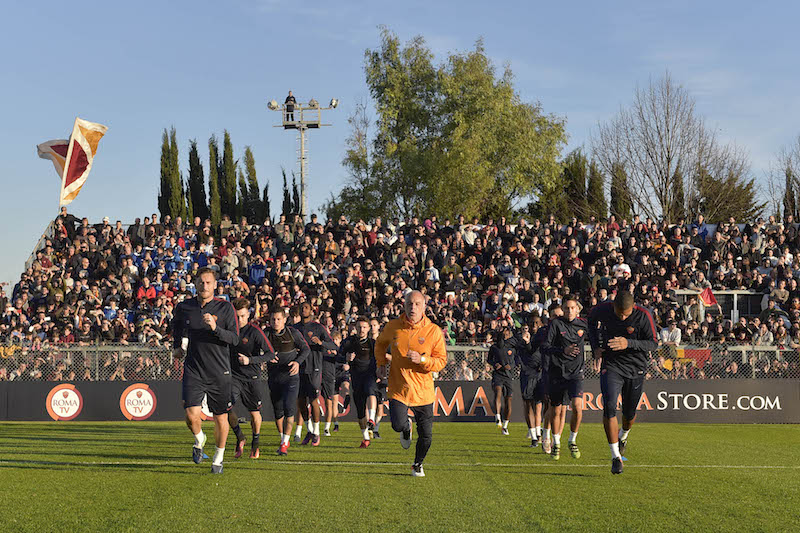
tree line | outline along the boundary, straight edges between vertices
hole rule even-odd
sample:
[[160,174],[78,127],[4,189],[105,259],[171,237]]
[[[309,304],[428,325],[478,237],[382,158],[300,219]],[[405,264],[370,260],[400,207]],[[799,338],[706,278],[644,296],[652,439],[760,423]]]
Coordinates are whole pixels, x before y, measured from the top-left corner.
[[[160,187],[158,198],[158,208],[162,218],[169,214],[173,219],[179,215],[185,220],[192,220],[196,217],[209,220],[217,227],[225,216],[235,222],[246,216],[248,221],[260,224],[268,220],[272,221],[268,181],[261,190],[257,177],[255,160],[251,147],[246,145],[242,159],[234,159],[234,149],[229,132],[224,130],[221,152],[217,137],[213,134],[208,140],[208,181],[205,176],[205,168],[200,158],[197,140],[191,140],[189,145],[188,168],[186,174],[181,170],[176,130],[172,127],[162,133]],[[300,213],[300,196],[297,182],[293,172],[290,187],[285,169],[281,169],[284,190],[280,213],[289,216]]]
[[[354,218],[425,216],[455,217],[546,216],[553,213],[559,220],[615,217],[629,219],[633,213],[672,221],[704,214],[707,220],[750,220],[763,213],[768,203],[761,201],[747,153],[734,143],[723,143],[697,112],[689,91],[673,80],[669,73],[635,90],[633,100],[608,121],[599,123],[592,133],[590,145],[562,155],[566,144],[565,119],[545,112],[539,102],[524,102],[516,92],[511,68],[506,64],[499,74],[479,40],[471,51],[454,53],[438,64],[421,36],[403,44],[395,34],[383,28],[378,48],[365,51],[364,70],[372,106],[359,102],[349,119],[350,130],[343,162],[347,175],[345,186],[324,205],[329,217],[344,214]],[[800,212],[800,144],[799,140],[793,167],[786,171],[784,203]]]

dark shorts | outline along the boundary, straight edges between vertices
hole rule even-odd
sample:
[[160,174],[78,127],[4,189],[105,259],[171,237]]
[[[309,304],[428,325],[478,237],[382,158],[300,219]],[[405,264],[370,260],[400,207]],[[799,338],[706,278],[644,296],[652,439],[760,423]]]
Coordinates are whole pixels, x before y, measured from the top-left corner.
[[622,409],[623,415],[627,420],[631,420],[635,417],[637,408],[642,395],[643,390],[644,374],[634,378],[627,378],[622,376],[613,370],[607,369],[601,369],[600,382],[603,404],[603,418],[612,418],[616,416],[617,406],[617,402],[621,394],[622,397]]
[[520,373],[520,379],[521,395],[523,400],[531,402],[537,399],[536,395],[537,389],[541,389],[540,384],[542,380],[540,375],[535,374],[531,375],[524,373]]
[[571,398],[582,397],[583,393],[583,378],[567,379],[559,378],[555,377],[551,377],[548,386],[548,393],[551,405],[555,406],[564,405],[569,405]]
[[509,397],[513,396],[513,378],[495,374],[492,377],[492,388],[493,390],[498,387],[502,387],[502,395],[505,397]]
[[324,399],[328,400],[332,400],[336,393],[337,388],[336,383],[336,373],[334,368],[329,368],[324,364],[321,381],[321,393]]
[[262,382],[259,380],[233,378],[231,389],[231,400],[233,405],[241,404],[250,412],[260,411],[262,404]]
[[335,391],[338,391],[343,383],[352,381],[351,375],[349,371],[337,370],[335,375],[334,388]]
[[388,382],[382,382],[377,384],[376,397],[377,401],[379,404],[383,402],[388,400]]
[[232,379],[229,374],[210,378],[201,376],[197,371],[185,368],[182,381],[182,396],[184,408],[201,406],[204,396],[206,397],[208,408],[214,415],[226,414],[232,407],[231,395]]
[[366,407],[368,396],[374,396],[377,398],[378,393],[377,389],[376,376],[374,372],[357,373],[355,372],[351,374],[351,379],[353,402],[355,404],[358,418],[362,419],[366,417]]
[[320,394],[322,379],[321,373],[317,373],[315,374],[301,374],[300,381],[299,396],[307,399],[308,401],[312,401],[317,398]]
[[274,372],[270,374],[268,382],[270,391],[271,402],[273,406],[275,420],[286,417],[293,417],[296,412],[300,379],[299,375],[290,376],[286,370],[282,372]]

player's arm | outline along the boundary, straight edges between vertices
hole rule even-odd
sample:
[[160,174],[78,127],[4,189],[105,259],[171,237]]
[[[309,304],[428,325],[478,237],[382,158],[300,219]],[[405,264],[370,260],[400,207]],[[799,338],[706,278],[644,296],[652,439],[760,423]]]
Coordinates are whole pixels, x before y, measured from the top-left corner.
[[184,334],[183,311],[183,306],[180,302],[175,308],[172,323],[173,345],[173,349],[179,349],[181,346],[181,340]]
[[224,306],[221,315],[222,320],[218,320],[215,326],[212,330],[220,340],[231,346],[237,346],[239,343],[239,328],[238,319],[232,305],[230,304]]
[[374,355],[377,367],[384,367],[387,363],[386,353],[394,335],[394,328],[389,325],[387,325],[380,333],[375,342],[374,351]]
[[490,346],[487,358],[487,362],[491,365],[493,369],[498,370],[502,367],[499,356],[499,348],[494,344]]
[[602,363],[603,351],[602,347],[600,345],[598,324],[600,320],[601,306],[597,306],[590,311],[587,321],[587,332],[588,338],[592,351],[592,356],[594,361],[595,371],[599,371]]
[[649,312],[645,310],[640,315],[637,325],[637,338],[633,339],[628,339],[628,348],[643,352],[649,352],[657,350],[658,346],[658,342],[653,319]]
[[441,329],[437,326],[434,331],[433,338],[424,344],[422,349],[423,351],[419,353],[415,352],[411,358],[412,362],[419,366],[417,370],[424,373],[437,372],[443,369],[447,363],[447,358],[444,335]]
[[304,335],[294,328],[290,328],[290,331],[293,337],[296,348],[297,348],[298,354],[296,358],[293,362],[296,362],[299,366],[306,361],[310,354],[310,348],[304,337]]
[[556,320],[552,320],[548,326],[547,334],[542,344],[541,349],[542,353],[546,354],[549,356],[558,356],[563,350],[557,345],[557,341],[560,336],[560,321]]
[[257,365],[271,360],[276,356],[274,349],[264,333],[258,326],[252,326],[256,333],[254,336],[254,343],[257,349],[254,353],[257,353],[261,355],[253,355],[249,357],[250,364],[255,364]]

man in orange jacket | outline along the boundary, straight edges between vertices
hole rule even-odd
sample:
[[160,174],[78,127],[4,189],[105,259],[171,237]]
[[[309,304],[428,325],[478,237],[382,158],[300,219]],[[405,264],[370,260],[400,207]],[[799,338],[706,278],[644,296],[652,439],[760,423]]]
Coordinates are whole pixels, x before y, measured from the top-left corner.
[[408,416],[409,409],[413,412],[419,434],[416,447],[415,461],[412,467],[412,476],[424,477],[423,462],[432,442],[433,405],[435,396],[432,373],[443,369],[447,361],[444,337],[440,328],[425,316],[425,297],[420,291],[412,291],[406,296],[404,304],[405,313],[398,318],[390,321],[380,334],[375,344],[375,356],[379,377],[386,376],[387,348],[391,353],[391,364],[388,379],[388,393],[392,428],[401,434],[401,444],[405,450],[410,447],[412,436],[412,425]]

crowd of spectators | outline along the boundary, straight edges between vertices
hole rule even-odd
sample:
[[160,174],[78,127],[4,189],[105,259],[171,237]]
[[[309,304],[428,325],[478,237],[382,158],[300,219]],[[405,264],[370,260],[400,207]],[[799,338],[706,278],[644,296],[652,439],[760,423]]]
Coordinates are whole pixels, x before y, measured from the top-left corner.
[[[630,290],[638,303],[652,311],[664,349],[653,355],[650,377],[704,377],[797,375],[797,358],[783,358],[779,349],[800,349],[800,231],[791,216],[781,223],[773,218],[742,224],[732,219],[712,227],[701,217],[690,224],[682,219],[672,224],[639,218],[557,222],[552,215],[546,220],[457,220],[424,219],[349,221],[343,216],[322,223],[314,214],[305,225],[298,215],[254,225],[243,219],[237,224],[226,218],[215,228],[209,220],[160,219],[154,214],[129,226],[105,218],[98,225],[63,211],[54,224],[53,232],[9,294],[0,287],[0,343],[5,351],[0,362],[0,380],[38,371],[43,379],[97,379],[84,361],[57,357],[59,347],[102,343],[167,345],[174,305],[195,295],[194,272],[206,266],[219,273],[218,297],[228,299],[247,297],[253,302],[255,320],[263,322],[272,305],[290,307],[309,300],[323,325],[347,333],[356,316],[365,315],[386,321],[402,312],[402,298],[415,288],[427,295],[429,316],[442,327],[449,344],[488,346],[497,330],[529,324],[534,330],[547,322],[547,307],[569,293],[577,294],[584,310],[613,298],[617,290]],[[106,356],[103,378],[130,379],[140,376],[168,376],[176,370],[155,352],[125,358],[122,351]],[[751,291],[763,297],[760,313],[731,322],[718,306],[707,308],[696,294],[706,289]],[[452,362],[442,375],[469,379],[485,379],[483,364],[463,358]],[[714,359],[702,368],[695,362],[682,360],[670,348],[686,344],[713,349]],[[753,350],[755,360],[727,355],[726,346],[774,347],[773,351]],[[676,292],[682,289],[694,292],[687,297]],[[42,351],[41,363],[31,358]]]

